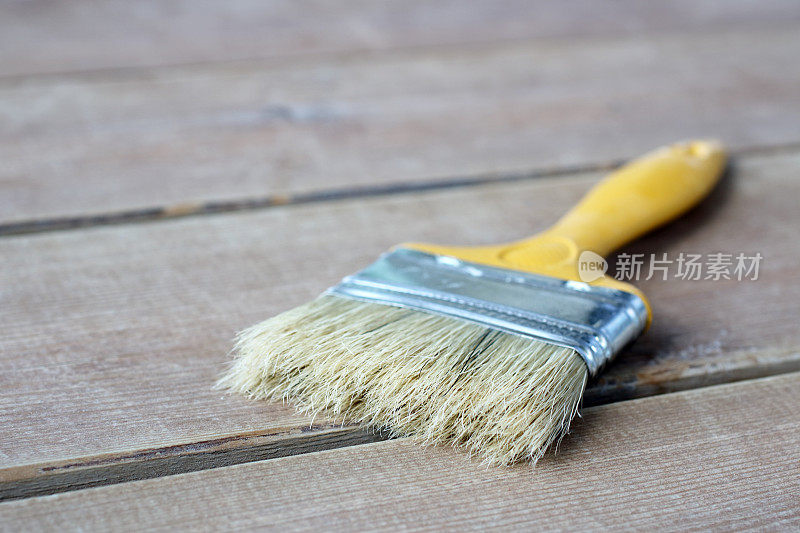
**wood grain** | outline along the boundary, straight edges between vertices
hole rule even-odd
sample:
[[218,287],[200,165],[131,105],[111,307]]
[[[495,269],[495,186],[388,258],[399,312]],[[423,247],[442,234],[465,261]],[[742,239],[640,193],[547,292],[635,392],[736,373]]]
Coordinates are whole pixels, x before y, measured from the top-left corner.
[[605,6],[588,0],[573,2],[568,11],[556,0],[539,1],[535,4],[519,0],[476,0],[467,5],[449,0],[428,2],[416,0],[375,2],[351,1],[340,2],[231,0],[224,2],[203,2],[147,0],[131,3],[118,0],[53,2],[32,0],[5,3],[0,21],[0,75],[13,76],[53,72],[97,70],[304,55],[537,38],[565,38],[590,35],[636,34],[677,30],[705,31],[722,27],[771,27],[800,19],[791,0],[760,1],[757,9],[748,1],[682,0],[646,7],[633,0],[618,0]]
[[18,530],[72,528],[86,531],[194,528],[206,530],[266,528],[279,531],[426,530],[583,530],[611,529],[672,531],[699,530],[796,530],[800,525],[800,426],[796,413],[800,395],[800,373],[590,408],[555,456],[549,455],[535,467],[488,468],[449,448],[420,448],[403,440],[386,442],[180,475],[0,504],[0,514],[6,527]]
[[[110,480],[132,479],[290,453],[303,449],[361,442],[373,437],[349,427],[337,429],[329,421],[300,418],[287,406],[249,401],[212,390],[212,384],[224,366],[235,331],[305,301],[398,242],[407,240],[474,244],[506,241],[545,227],[576,201],[601,174],[585,174],[309,205],[280,207],[251,212],[0,239],[0,412],[0,486],[7,497],[58,491]],[[633,251],[763,253],[759,281],[733,282],[653,280],[638,283],[654,304],[655,324],[586,394],[590,404],[796,370],[800,369],[800,334],[795,326],[800,288],[789,281],[798,275],[796,228],[800,217],[800,153],[737,159],[733,172],[705,204],[676,224],[643,240]],[[214,452],[186,459],[187,450]]]
[[457,182],[465,177],[519,175],[542,169],[609,163],[685,137],[718,136],[734,149],[800,142],[800,69],[795,52],[800,44],[798,26],[786,23],[765,29],[751,28],[631,37],[608,36],[567,40],[494,43],[466,48],[422,48],[400,52],[204,65],[114,73],[79,74],[0,81],[0,225],[36,229],[45,220],[126,212],[130,218],[203,212],[205,206],[259,200],[263,203],[285,203],[302,194],[346,193],[355,189],[429,183],[433,180]]

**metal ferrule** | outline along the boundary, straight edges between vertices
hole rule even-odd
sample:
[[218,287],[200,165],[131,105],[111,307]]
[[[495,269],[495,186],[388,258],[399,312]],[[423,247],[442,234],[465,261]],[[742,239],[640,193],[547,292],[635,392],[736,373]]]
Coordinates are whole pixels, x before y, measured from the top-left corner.
[[511,333],[574,349],[586,362],[590,375],[594,376],[626,345],[643,332],[647,319],[645,303],[633,293],[583,283],[466,262],[453,257],[436,255],[402,248],[384,254],[374,263],[358,273],[345,278],[337,285],[329,289],[328,293],[358,300],[414,309],[430,313],[454,317]]

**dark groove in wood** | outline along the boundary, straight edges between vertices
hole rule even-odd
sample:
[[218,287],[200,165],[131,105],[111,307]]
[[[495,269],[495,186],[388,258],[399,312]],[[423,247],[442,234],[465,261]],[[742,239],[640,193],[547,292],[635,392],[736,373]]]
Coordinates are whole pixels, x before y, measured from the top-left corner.
[[[349,48],[248,56],[226,59],[195,60],[112,67],[104,67],[7,74],[0,73],[0,83],[12,84],[32,80],[48,80],[66,77],[82,78],[127,79],[169,70],[203,68],[210,66],[278,65],[328,62],[374,56],[388,58],[454,51],[481,50],[534,43],[544,46],[580,42],[589,44],[624,37],[635,39],[636,35],[621,35],[617,32],[584,35],[567,33],[562,35],[528,36],[457,40],[416,44],[412,43],[383,47],[357,46]],[[649,38],[698,35],[703,32],[690,29],[682,31],[671,29],[647,32]],[[753,29],[748,24],[738,25],[729,24],[724,26],[711,25],[704,28],[705,33],[712,31],[724,33]],[[793,29],[796,23],[790,18],[777,25],[773,23],[773,30]]]
[[[88,79],[99,78],[106,80],[131,79],[160,72],[178,69],[188,70],[213,66],[237,67],[257,64],[261,66],[297,65],[305,63],[324,63],[379,55],[385,58],[401,57],[433,52],[463,51],[473,49],[483,50],[528,43],[555,44],[561,42],[575,42],[575,36],[568,35],[563,37],[553,36],[542,38],[533,38],[527,37],[442,43],[412,44],[383,48],[358,47],[350,49],[289,53],[277,55],[253,56],[230,59],[187,61],[173,63],[51,71],[8,75],[0,74],[0,83],[12,84],[27,81],[49,80],[67,77]],[[614,37],[609,35],[601,35],[593,38],[582,37],[582,41],[591,42]],[[677,35],[677,32],[651,32],[652,37]]]
[[[303,428],[298,435],[296,430],[233,436],[138,451],[140,452],[73,460],[68,463],[19,467],[40,472],[38,476],[0,481],[0,502],[66,492],[100,486],[173,475],[234,465],[367,444],[390,439],[385,434],[347,425],[326,425]],[[648,397],[768,377],[800,371],[800,363],[790,362],[786,364],[746,368],[742,373],[683,378],[649,387],[640,383],[590,383],[585,393],[582,409]]]
[[213,201],[202,203],[155,207],[72,217],[58,217],[0,224],[0,237],[5,236],[68,230],[99,226],[105,226],[168,219],[256,210],[281,206],[307,204],[343,200],[387,196],[483,185],[494,183],[504,183],[564,175],[587,173],[615,168],[623,161],[613,161],[606,163],[550,168],[521,173],[486,174],[470,177],[437,179],[421,183],[398,183],[369,186],[344,187],[285,195],[277,195],[228,201]]
[[[386,440],[381,434],[351,426],[333,426],[325,429],[320,427],[308,428],[314,433],[290,431],[297,436],[286,438],[286,432],[237,436],[144,450],[138,453],[72,460],[68,463],[51,465],[32,465],[16,468],[12,470],[25,470],[30,474],[26,477],[6,476],[0,471],[0,478],[9,477],[13,479],[0,481],[0,501],[15,500],[137,480],[159,477],[313,452]],[[39,475],[31,476],[36,471]]]
[[713,386],[757,379],[796,372],[800,371],[800,358],[773,364],[764,364],[757,366],[741,367],[730,372],[678,375],[673,378],[660,382],[649,383],[639,375],[635,381],[627,382],[611,382],[604,380],[602,373],[598,381],[589,383],[583,397],[582,408],[586,408],[659,395],[698,389]]
[[[490,173],[464,177],[441,178],[419,183],[400,182],[380,185],[334,188],[287,195],[277,195],[228,201],[211,201],[203,203],[154,207],[70,217],[56,217],[0,224],[0,237],[69,230],[180,218],[257,210],[282,206],[308,204],[342,200],[388,196],[449,189],[480,186],[490,184],[519,182],[544,178],[611,170],[625,163],[624,158],[605,162],[557,167],[548,167],[525,172]],[[786,144],[747,147],[732,151],[731,156],[772,155],[800,150],[800,141]]]

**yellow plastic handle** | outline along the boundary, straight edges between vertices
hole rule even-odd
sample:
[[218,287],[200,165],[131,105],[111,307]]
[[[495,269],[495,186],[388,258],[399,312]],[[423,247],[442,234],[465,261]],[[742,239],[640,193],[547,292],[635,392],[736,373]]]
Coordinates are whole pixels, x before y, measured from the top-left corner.
[[707,195],[717,182],[724,168],[725,156],[721,144],[713,142],[695,142],[665,147],[648,154],[622,167],[590,190],[583,200],[554,225],[548,233],[553,236],[565,237],[573,241],[580,250],[590,250],[603,256],[659,226],[677,217],[696,204]]
[[[726,163],[726,156],[722,145],[715,141],[691,141],[660,148],[629,163],[614,172],[588,192],[581,202],[549,229],[531,238],[499,246],[465,247],[449,247],[421,244],[407,244],[401,245],[437,254],[454,256],[463,260],[568,279],[582,281],[578,267],[578,259],[583,251],[591,251],[603,257],[626,243],[675,218],[693,206],[709,193],[721,176]],[[647,302],[643,294],[635,287],[606,276],[588,282],[596,285],[607,286],[635,293]]]

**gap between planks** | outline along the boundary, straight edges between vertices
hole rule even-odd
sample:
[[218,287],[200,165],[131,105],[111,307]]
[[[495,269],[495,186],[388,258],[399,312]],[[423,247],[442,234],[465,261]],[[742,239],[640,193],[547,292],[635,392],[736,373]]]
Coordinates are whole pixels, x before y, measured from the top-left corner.
[[[509,172],[426,180],[421,182],[400,182],[371,186],[357,186],[326,189],[305,193],[272,195],[229,201],[212,201],[197,203],[187,203],[85,215],[34,219],[18,222],[0,223],[0,237],[59,231],[144,222],[195,216],[211,215],[263,209],[284,206],[414,193],[464,187],[472,187],[497,183],[510,183],[543,178],[580,174],[612,170],[624,164],[626,159],[579,165],[568,165],[536,169],[525,172]],[[746,147],[733,150],[729,154],[731,158],[755,155],[769,155],[787,153],[800,150],[800,141],[789,143]]]
[[[506,183],[547,177],[594,172],[612,169],[620,165],[622,161],[541,169],[520,173],[497,173],[485,175],[426,180],[421,182],[399,182],[380,185],[331,188],[306,193],[273,195],[229,201],[212,201],[192,204],[188,203],[71,217],[57,217],[18,222],[0,223],[0,237],[102,226],[152,221],[156,220],[247,211],[283,206],[414,193],[454,188],[484,185],[494,183]],[[794,145],[785,145],[785,149],[800,148],[800,143]],[[782,148],[769,147],[771,151]]]
[[798,509],[800,430],[796,415],[800,374],[793,374],[632,401],[589,409],[555,454],[547,454],[534,469],[525,464],[507,468],[488,468],[450,448],[418,447],[403,438],[353,449],[342,449],[68,493],[50,497],[0,503],[0,512],[9,526],[21,530],[57,528],[67,523],[85,530],[170,530],[176,527],[226,529],[268,527],[278,530],[360,530],[367,529],[482,530],[559,529],[579,530],[618,529],[683,531],[687,529],[759,530],[796,528],[800,521]]
[[21,466],[0,471],[0,501],[11,500],[70,491],[136,480],[146,479],[277,458],[375,442],[382,439],[380,434],[352,426],[328,424],[323,426],[318,425],[245,435],[239,434],[209,440],[122,453],[42,464]]
[[752,28],[746,31],[716,32],[651,39],[611,38],[601,42],[488,46],[478,50],[386,58],[379,56],[318,64],[257,68],[258,66],[159,71],[135,80],[109,82],[76,78],[0,85],[0,114],[8,116],[0,133],[1,182],[0,203],[4,223],[93,215],[99,210],[109,213],[168,206],[179,212],[210,202],[232,202],[331,189],[510,172],[525,172],[531,168],[616,160],[689,136],[719,136],[732,147],[797,142],[797,71],[792,50],[797,31]]
[[388,2],[367,6],[359,2],[342,2],[329,6],[266,5],[250,0],[239,0],[187,11],[184,6],[166,6],[156,1],[139,2],[135,7],[113,0],[95,8],[91,19],[86,17],[80,2],[55,7],[35,1],[11,10],[0,22],[0,80],[82,73],[110,73],[191,65],[273,60],[295,61],[308,57],[322,59],[349,54],[379,52],[384,54],[406,49],[472,46],[515,41],[596,38],[612,35],[636,36],[646,33],[704,32],[730,29],[775,27],[793,22],[798,16],[781,1],[762,2],[756,11],[745,2],[685,1],[644,8],[634,0],[624,0],[603,6],[584,1],[573,7],[583,17],[566,17],[558,0],[549,0],[532,9],[523,3],[486,0],[471,3],[469,10],[450,2]]
[[[312,425],[279,432],[256,433],[251,435],[238,434],[220,438],[124,453],[17,467],[0,471],[0,502],[36,497],[134,481],[157,478],[330,450],[360,446],[390,439],[379,432],[346,424],[329,424],[324,426]],[[588,389],[581,409],[590,409],[645,398],[690,391],[794,373],[800,370],[800,364],[785,363],[774,366],[762,366],[734,379],[709,379],[704,375],[675,382],[667,389],[657,385],[641,387],[638,392],[626,397],[614,398],[592,388]]]

